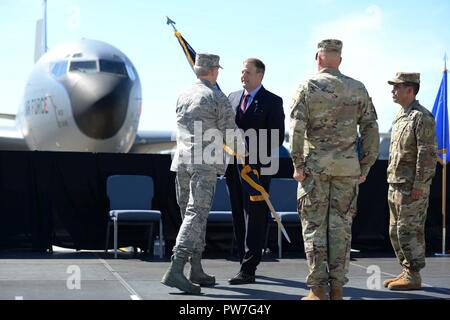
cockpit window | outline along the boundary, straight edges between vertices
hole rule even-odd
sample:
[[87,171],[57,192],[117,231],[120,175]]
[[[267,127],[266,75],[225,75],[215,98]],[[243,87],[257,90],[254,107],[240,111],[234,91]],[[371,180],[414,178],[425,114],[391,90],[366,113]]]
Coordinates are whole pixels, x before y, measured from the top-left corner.
[[132,81],[135,81],[136,78],[135,73],[133,70],[133,67],[127,64],[126,67],[127,71],[129,76]]
[[100,72],[103,72],[116,74],[124,76],[128,76],[127,71],[125,64],[125,63],[119,61],[105,60],[100,60]]
[[60,62],[55,63],[51,70],[52,74],[56,77],[58,77],[58,78],[64,75],[67,71],[67,69],[68,61],[58,61]]
[[70,71],[90,72],[94,72],[97,71],[97,65],[96,61],[72,61],[70,65]]

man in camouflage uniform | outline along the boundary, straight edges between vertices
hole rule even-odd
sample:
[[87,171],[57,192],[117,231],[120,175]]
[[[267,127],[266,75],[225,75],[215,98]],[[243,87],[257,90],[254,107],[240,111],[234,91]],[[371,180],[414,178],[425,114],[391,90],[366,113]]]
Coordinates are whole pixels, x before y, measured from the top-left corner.
[[416,100],[420,85],[420,73],[412,73],[398,72],[394,79],[387,82],[393,86],[392,94],[394,102],[400,104],[401,108],[394,121],[392,128],[389,161],[387,172],[387,180],[389,184],[388,199],[390,210],[390,225],[389,229],[391,242],[399,262],[403,269],[401,273],[395,278],[384,280],[384,286],[392,290],[411,290],[421,288],[421,279],[419,271],[425,266],[425,248],[424,229],[428,204],[430,185],[435,172],[436,162],[435,154],[437,149],[435,131],[435,121],[433,115]]
[[[330,298],[337,301],[343,298],[343,285],[349,281],[346,277],[350,258],[352,221],[356,213],[358,190],[358,184],[364,182],[371,167],[377,158],[379,142],[379,136],[376,111],[365,87],[362,83],[342,74],[338,69],[342,60],[341,56],[342,44],[340,40],[329,39],[319,42],[316,57],[319,72],[301,85],[296,92],[290,114],[291,119],[290,136],[291,152],[294,168],[294,178],[299,181],[298,196],[298,208],[302,224],[304,244],[309,270],[306,281],[310,291],[305,300],[328,299],[327,291],[330,286]],[[358,157],[357,149],[358,125],[361,144],[361,151]]]
[[[206,147],[210,148],[211,141],[204,137],[206,131],[221,134],[221,139],[215,139],[214,143],[218,144],[214,152],[221,154],[227,129],[235,129],[235,114],[226,96],[216,86],[219,66],[219,56],[208,54],[197,54],[194,69],[198,79],[195,83],[179,96],[176,109],[178,134],[177,139],[177,150],[170,169],[177,172],[176,181],[177,201],[179,205],[183,219],[173,250],[172,261],[170,267],[164,275],[161,282],[168,286],[177,288],[184,292],[197,294],[201,291],[199,285],[215,285],[215,277],[207,274],[203,271],[201,264],[201,257],[205,247],[205,238],[208,215],[211,207],[215,189],[217,174],[225,174],[225,164],[223,157],[208,159],[204,156]],[[191,271],[188,280],[184,275],[184,267],[189,258],[191,265]]]

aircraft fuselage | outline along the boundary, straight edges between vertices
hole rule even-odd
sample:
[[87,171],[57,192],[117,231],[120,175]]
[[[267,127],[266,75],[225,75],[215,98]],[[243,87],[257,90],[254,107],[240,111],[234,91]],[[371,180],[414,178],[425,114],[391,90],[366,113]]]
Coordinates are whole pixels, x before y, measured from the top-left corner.
[[106,43],[98,41],[84,39],[79,41],[66,43],[53,49],[42,56],[36,64],[27,82],[23,99],[16,118],[16,123],[31,150],[100,152],[128,152],[134,142],[139,122],[142,101],[140,80],[136,70],[131,62],[121,51]]

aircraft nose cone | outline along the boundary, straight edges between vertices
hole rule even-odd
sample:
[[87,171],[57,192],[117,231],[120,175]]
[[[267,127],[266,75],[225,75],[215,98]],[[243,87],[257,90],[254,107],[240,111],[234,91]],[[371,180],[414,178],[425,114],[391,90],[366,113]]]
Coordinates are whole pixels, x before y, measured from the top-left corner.
[[121,128],[125,120],[127,112],[130,92],[132,86],[132,82],[129,78],[112,74],[104,73],[77,73],[75,74],[69,74],[63,81],[71,100],[72,111],[76,124],[83,133],[94,139],[107,139],[113,137]]

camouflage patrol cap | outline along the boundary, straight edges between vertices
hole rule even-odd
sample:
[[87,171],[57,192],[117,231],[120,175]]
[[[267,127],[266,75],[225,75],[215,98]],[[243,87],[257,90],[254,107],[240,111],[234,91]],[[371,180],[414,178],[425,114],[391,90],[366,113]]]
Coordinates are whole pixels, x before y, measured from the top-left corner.
[[219,63],[220,58],[218,55],[203,53],[197,53],[196,56],[195,65],[196,67],[209,68],[217,67],[222,68]]
[[318,44],[318,50],[321,51],[334,51],[340,53],[341,53],[343,44],[342,41],[335,39],[327,39],[320,41]]
[[420,73],[419,73],[398,72],[397,72],[394,78],[393,79],[388,81],[389,84],[391,85],[405,83],[413,83],[420,84]]

